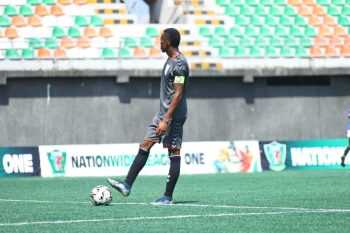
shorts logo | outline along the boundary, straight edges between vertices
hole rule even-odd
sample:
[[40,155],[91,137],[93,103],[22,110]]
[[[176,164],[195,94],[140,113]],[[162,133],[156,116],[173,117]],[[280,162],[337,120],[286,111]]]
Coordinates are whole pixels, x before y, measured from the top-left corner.
[[286,165],[285,166],[286,156],[286,144],[282,144],[275,141],[269,144],[265,144],[263,147],[264,147],[264,151],[267,159],[270,165],[270,169],[276,171],[281,171],[285,169]]
[[177,84],[175,83],[180,84],[184,84],[185,80],[185,77],[183,76],[175,76],[174,80],[174,84]]
[[66,152],[62,152],[58,150],[55,150],[51,152],[48,152],[48,158],[54,174],[62,174],[65,172],[66,158]]

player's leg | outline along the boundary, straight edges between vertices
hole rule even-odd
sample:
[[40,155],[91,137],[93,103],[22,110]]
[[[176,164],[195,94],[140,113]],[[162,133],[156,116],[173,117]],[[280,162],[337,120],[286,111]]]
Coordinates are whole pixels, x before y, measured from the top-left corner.
[[160,141],[160,137],[156,135],[156,129],[160,120],[157,115],[153,119],[151,124],[147,132],[144,140],[140,144],[138,152],[130,168],[126,177],[125,181],[116,180],[116,179],[107,178],[108,183],[123,195],[127,196],[130,194],[132,186],[140,171],[142,170],[146,163],[151,149],[155,143]]
[[350,138],[347,140],[349,140],[348,145],[345,150],[343,156],[341,158],[341,166],[345,167],[345,159],[350,150]]
[[165,205],[173,203],[173,193],[180,174],[181,161],[180,152],[181,147],[182,143],[183,129],[183,125],[186,119],[180,119],[174,120],[170,123],[168,131],[163,140],[163,144],[165,148],[168,148],[169,157],[170,161],[170,166],[164,196],[151,203],[157,205]]

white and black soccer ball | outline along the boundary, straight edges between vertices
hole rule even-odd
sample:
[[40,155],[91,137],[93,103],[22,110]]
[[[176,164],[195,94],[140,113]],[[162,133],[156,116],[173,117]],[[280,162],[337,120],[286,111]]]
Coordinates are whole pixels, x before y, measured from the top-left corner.
[[95,187],[94,187],[91,192],[90,195],[90,199],[93,204],[97,206],[100,205],[108,205],[111,203],[112,199],[112,193],[109,189],[109,188],[103,185],[99,185]]

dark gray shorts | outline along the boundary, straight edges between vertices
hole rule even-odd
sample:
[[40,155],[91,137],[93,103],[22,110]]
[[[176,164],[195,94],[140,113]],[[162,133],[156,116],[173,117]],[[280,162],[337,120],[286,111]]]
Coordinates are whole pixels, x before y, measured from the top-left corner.
[[146,133],[144,140],[154,141],[159,143],[162,142],[164,148],[173,149],[181,149],[183,133],[183,126],[187,118],[172,119],[168,125],[168,128],[165,134],[161,136],[157,136],[156,134],[156,130],[158,125],[162,120],[157,114],[153,119]]

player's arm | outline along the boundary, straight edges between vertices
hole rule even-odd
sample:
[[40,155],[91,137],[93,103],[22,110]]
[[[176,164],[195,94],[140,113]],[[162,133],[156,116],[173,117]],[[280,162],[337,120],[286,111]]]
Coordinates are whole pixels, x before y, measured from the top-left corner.
[[175,110],[180,102],[184,92],[184,76],[176,76],[174,80],[174,95],[169,105],[168,110],[162,121],[163,122],[160,122],[156,130],[156,134],[159,135],[161,135],[165,133],[167,129],[168,124]]

